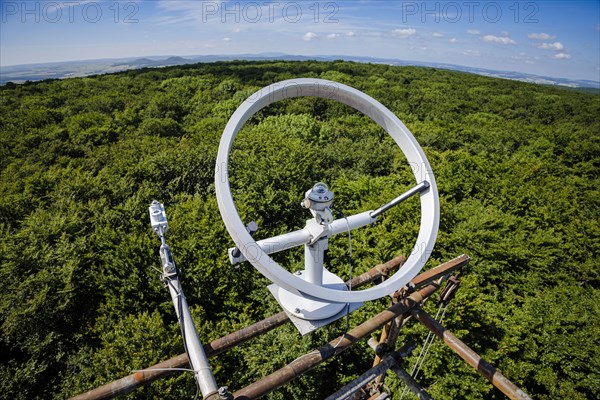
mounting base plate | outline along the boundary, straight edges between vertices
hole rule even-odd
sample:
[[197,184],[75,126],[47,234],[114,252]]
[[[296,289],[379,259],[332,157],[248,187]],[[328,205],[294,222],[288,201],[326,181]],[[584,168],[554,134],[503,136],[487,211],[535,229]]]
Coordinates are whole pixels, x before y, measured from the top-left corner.
[[[272,284],[267,287],[272,294],[301,334],[305,335],[321,327],[329,324],[345,316],[347,313],[352,312],[361,307],[364,303],[331,303],[318,301],[313,299],[292,293],[274,284]],[[333,289],[340,290],[349,290],[344,282],[337,276],[324,269],[323,274],[323,286]],[[295,274],[301,277],[304,275],[304,271],[300,271]]]

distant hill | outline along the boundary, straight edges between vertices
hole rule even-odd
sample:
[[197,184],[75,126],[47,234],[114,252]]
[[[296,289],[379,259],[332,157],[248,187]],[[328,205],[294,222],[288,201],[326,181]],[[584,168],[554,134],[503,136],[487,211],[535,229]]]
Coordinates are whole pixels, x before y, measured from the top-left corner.
[[154,63],[156,62],[156,61],[146,58],[141,58],[133,61],[119,62],[112,65],[115,66],[150,66]]
[[175,57],[170,57],[164,60],[159,61],[153,64],[157,66],[162,66],[179,65],[188,64],[193,62],[192,60],[188,60],[181,57],[173,56]]
[[600,81],[580,80],[542,76],[510,71],[501,71],[450,64],[425,62],[387,58],[380,58],[342,55],[319,55],[315,56],[293,55],[282,53],[261,53],[255,54],[220,55],[195,55],[186,57],[174,56],[151,56],[139,58],[104,59],[10,66],[0,68],[0,85],[10,82],[19,83],[49,79],[59,79],[117,72],[130,69],[170,66],[221,61],[247,60],[256,61],[282,60],[287,61],[305,61],[309,60],[324,61],[344,60],[364,63],[385,64],[400,66],[421,66],[466,72],[481,75],[540,84],[562,86],[574,88],[590,88],[600,91]]

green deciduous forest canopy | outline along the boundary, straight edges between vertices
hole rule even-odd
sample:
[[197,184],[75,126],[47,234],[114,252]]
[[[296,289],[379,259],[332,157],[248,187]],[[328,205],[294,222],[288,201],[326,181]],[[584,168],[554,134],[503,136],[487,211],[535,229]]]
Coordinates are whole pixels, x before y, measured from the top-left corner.
[[[131,71],[110,75],[2,86],[0,92],[0,279],[4,284],[0,298],[0,391],[6,399],[65,399],[184,352],[171,299],[159,279],[158,240],[149,225],[148,206],[154,198],[165,204],[170,223],[167,237],[183,275],[183,284],[203,342],[208,342],[280,311],[266,289],[268,281],[246,263],[237,270],[229,265],[226,249],[233,245],[221,220],[215,198],[213,178],[218,142],[228,119],[244,99],[263,86],[288,78],[317,77],[351,85],[383,103],[407,125],[424,149],[437,180],[441,203],[440,235],[427,268],[466,252],[472,259],[460,290],[448,309],[443,324],[536,399],[597,399],[600,392],[600,349],[599,228],[600,95],[435,69],[337,62],[244,62],[240,61]],[[367,117],[343,105],[323,99],[303,98],[275,103],[253,117],[238,136],[232,150],[230,176],[234,197],[242,219],[258,221],[258,239],[298,229],[310,215],[298,206],[303,195],[316,181],[325,181],[336,193],[336,207],[348,214],[377,208],[414,184],[409,165],[387,134]],[[303,338],[289,324],[211,360],[218,384],[239,389],[342,333],[346,324],[340,321]],[[400,254],[410,255],[418,230],[420,206],[416,197],[387,212],[376,226],[352,231],[355,275]],[[504,396],[436,340],[418,378],[435,399],[500,399]],[[322,399],[372,366],[373,353],[362,344],[269,395],[269,399]],[[135,391],[128,399],[191,399],[195,391],[192,374],[183,373]],[[331,239],[327,267],[347,280],[348,238]],[[353,326],[386,307],[384,299],[368,303],[349,318]],[[302,249],[281,253],[275,258],[292,270],[302,267]],[[403,329],[399,344],[412,337],[422,342],[426,330],[414,322]],[[390,375],[385,382],[398,400],[403,387]]]

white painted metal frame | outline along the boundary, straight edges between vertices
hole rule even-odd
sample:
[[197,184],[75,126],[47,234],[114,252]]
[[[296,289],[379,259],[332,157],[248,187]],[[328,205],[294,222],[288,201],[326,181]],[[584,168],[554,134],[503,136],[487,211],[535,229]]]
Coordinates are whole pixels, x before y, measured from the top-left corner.
[[[351,303],[373,300],[390,294],[407,283],[419,273],[431,253],[437,236],[439,221],[439,201],[436,183],[429,163],[423,151],[409,130],[391,111],[371,97],[351,87],[331,81],[309,78],[302,78],[279,82],[259,90],[242,103],[232,116],[225,128],[220,143],[216,162],[215,185],[218,204],[225,225],[235,244],[250,263],[266,277],[289,292],[312,297],[318,300],[334,302]],[[357,291],[345,291],[330,289],[313,284],[292,274],[277,264],[248,233],[237,211],[231,193],[228,176],[229,153],[236,136],[248,119],[261,109],[279,100],[307,96],[317,97],[339,101],[367,115],[387,132],[401,149],[412,169],[417,184],[426,181],[430,184],[428,189],[420,192],[421,214],[420,229],[414,249],[402,268],[385,282],[369,289]]]

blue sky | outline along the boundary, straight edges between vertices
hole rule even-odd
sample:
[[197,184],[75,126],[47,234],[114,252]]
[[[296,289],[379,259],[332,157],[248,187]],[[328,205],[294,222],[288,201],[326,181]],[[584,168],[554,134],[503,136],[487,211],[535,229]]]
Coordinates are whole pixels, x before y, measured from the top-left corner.
[[162,55],[193,55],[279,52],[306,55],[351,55],[446,63],[575,79],[600,80],[600,1],[372,1],[294,1],[282,0],[262,1],[141,0],[131,1],[97,0],[16,1],[0,0],[0,66],[74,60]]

